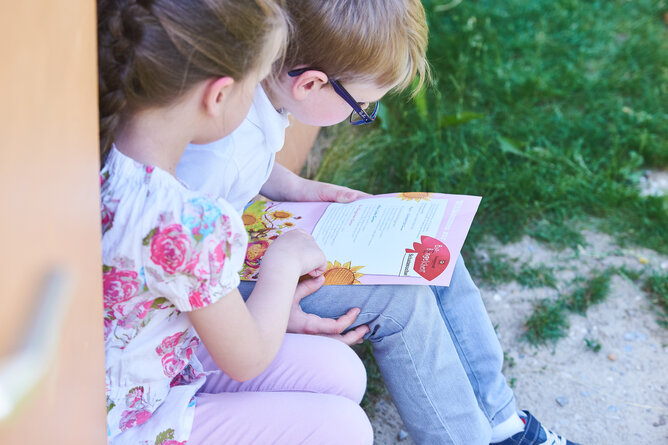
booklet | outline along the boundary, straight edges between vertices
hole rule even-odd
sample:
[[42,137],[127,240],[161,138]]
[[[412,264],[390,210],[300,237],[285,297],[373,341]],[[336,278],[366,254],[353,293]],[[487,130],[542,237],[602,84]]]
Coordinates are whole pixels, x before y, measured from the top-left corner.
[[297,228],[310,232],[328,260],[324,284],[350,285],[378,284],[449,285],[455,264],[482,197],[421,192],[405,192],[374,196],[349,203],[313,202],[288,202],[254,201],[247,206],[242,217],[250,239],[241,275],[243,280],[256,280],[264,251],[278,235]]

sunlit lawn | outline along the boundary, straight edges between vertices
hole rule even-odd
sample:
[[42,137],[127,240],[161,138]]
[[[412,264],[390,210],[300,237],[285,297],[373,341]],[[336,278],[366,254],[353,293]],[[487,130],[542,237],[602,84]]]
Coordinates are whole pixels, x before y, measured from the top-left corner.
[[644,170],[668,168],[668,35],[664,14],[668,9],[665,1],[601,1],[549,0],[464,1],[452,9],[439,11],[449,2],[424,0],[430,23],[429,57],[435,82],[412,100],[405,96],[383,99],[380,120],[368,127],[338,126],[328,131],[334,142],[324,157],[316,178],[348,185],[374,193],[413,190],[482,195],[484,199],[465,247],[465,256],[472,252],[485,233],[507,242],[526,234],[560,247],[572,247],[584,242],[577,228],[580,221],[615,235],[621,243],[636,243],[668,254],[668,198],[639,196],[637,183]]

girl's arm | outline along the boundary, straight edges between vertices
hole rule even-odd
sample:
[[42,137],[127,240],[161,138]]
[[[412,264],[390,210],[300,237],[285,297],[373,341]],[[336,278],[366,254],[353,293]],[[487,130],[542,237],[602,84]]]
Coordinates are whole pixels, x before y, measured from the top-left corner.
[[269,178],[262,187],[260,193],[270,199],[277,201],[314,201],[349,202],[366,197],[371,196],[369,194],[342,186],[310,180],[300,177],[278,163],[275,163]]
[[213,304],[188,313],[190,320],[215,362],[224,372],[235,380],[244,381],[252,378],[262,373],[275,357],[281,345],[285,333],[298,279],[303,275],[319,276],[325,271],[326,263],[323,253],[308,234],[300,230],[293,230],[280,237],[267,249],[260,270],[260,276],[250,297],[245,303],[237,289],[231,292]]
[[[278,201],[327,201],[343,203],[370,196],[366,193],[340,186],[306,179],[295,174],[280,164],[275,163],[270,176],[261,189],[260,193],[270,199]],[[301,287],[295,295],[288,326],[288,332],[292,332],[326,336],[340,340],[349,345],[361,343],[365,334],[370,330],[365,324],[344,333],[356,319],[359,312],[359,308],[352,308],[345,314],[337,319],[325,318],[303,312],[299,303],[302,298],[318,289],[319,285],[311,286],[312,290],[304,292],[304,288],[311,283],[302,283]]]

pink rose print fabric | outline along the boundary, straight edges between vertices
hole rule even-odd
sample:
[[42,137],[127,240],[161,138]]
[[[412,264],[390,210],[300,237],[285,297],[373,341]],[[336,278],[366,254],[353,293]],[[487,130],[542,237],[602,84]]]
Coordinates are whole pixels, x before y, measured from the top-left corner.
[[101,219],[103,230],[103,286],[108,438],[114,445],[139,444],[185,445],[190,433],[197,392],[207,377],[195,355],[200,340],[189,322],[186,312],[210,305],[237,287],[247,239],[241,218],[229,204],[222,200],[208,198],[186,188],[166,171],[136,163],[113,148],[101,173]]
[[188,268],[186,262],[192,247],[188,235],[183,232],[183,227],[179,224],[171,224],[166,227],[161,229],[152,235],[150,241],[150,250],[152,262],[159,266],[168,274],[173,274],[178,271]]
[[163,371],[166,376],[172,378],[181,372],[186,366],[196,347],[199,343],[199,339],[195,336],[191,336],[187,338],[186,331],[175,334],[164,339],[160,345],[156,349],[157,354],[161,357],[163,367]]

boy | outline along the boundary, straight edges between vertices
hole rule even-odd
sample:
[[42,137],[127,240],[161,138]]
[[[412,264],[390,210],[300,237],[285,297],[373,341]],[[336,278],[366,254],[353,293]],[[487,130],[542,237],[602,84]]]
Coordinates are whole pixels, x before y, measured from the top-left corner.
[[[376,0],[352,1],[288,0],[286,7],[295,25],[283,64],[256,92],[253,108],[240,128],[224,140],[204,146],[190,146],[177,168],[177,175],[191,187],[224,197],[240,211],[258,193],[278,201],[330,201],[347,202],[368,195],[344,187],[307,180],[274,163],[274,155],[283,145],[288,112],[303,123],[320,126],[333,125],[347,118],[355,125],[373,122],[378,109],[377,103],[387,92],[406,88],[417,75],[421,83],[429,74],[426,60],[427,30],[423,7],[419,0]],[[312,294],[294,305],[290,329],[299,332],[335,335],[352,328],[338,337],[350,344],[365,338],[372,342],[375,357],[390,393],[414,441],[421,444],[574,444],[547,430],[528,412],[517,413],[513,394],[502,375],[503,353],[478,291],[460,257],[449,287],[407,286],[323,286],[318,280],[303,283]],[[253,283],[243,282],[239,290],[246,296],[253,289]]]

